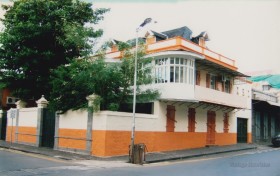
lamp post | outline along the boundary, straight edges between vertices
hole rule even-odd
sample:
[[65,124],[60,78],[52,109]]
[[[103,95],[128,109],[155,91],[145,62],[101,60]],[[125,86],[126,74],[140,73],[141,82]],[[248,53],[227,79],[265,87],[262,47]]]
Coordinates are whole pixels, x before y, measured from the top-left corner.
[[130,162],[133,162],[134,160],[133,156],[134,152],[133,153],[134,148],[135,130],[135,120],[136,102],[136,91],[137,73],[137,66],[138,42],[138,33],[142,27],[143,27],[147,24],[151,22],[153,20],[150,18],[146,18],[142,24],[136,29],[136,41],[135,58],[134,78],[133,95],[133,109],[132,126],[131,138],[130,151],[130,159],[129,157]]

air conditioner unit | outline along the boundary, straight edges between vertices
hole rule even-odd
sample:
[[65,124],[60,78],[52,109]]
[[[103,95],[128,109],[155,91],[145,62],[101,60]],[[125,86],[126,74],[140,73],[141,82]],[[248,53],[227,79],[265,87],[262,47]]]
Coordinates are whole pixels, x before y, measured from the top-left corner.
[[19,99],[20,98],[11,97],[7,97],[6,102],[6,104],[15,104]]

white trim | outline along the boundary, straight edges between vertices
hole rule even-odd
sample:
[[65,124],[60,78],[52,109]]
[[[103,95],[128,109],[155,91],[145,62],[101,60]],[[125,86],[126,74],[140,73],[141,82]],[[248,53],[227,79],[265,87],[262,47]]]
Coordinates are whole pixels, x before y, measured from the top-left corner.
[[271,105],[280,107],[280,103],[270,102],[272,101],[267,101],[267,103],[269,103]]
[[144,57],[162,57],[160,56],[169,57],[188,57],[188,58],[190,57],[194,59],[205,59],[205,57],[201,55],[191,52],[185,51],[162,51],[164,52],[159,52],[151,54],[150,54]]

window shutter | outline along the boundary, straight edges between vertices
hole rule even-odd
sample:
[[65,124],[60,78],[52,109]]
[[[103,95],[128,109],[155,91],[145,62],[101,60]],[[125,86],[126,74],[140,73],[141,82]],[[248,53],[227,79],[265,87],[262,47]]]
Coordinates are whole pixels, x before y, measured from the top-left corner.
[[175,121],[176,123],[175,116],[175,106],[167,105],[167,110],[166,108],[167,112],[166,117],[167,117],[166,128],[166,132],[174,132],[175,126]]
[[196,71],[196,85],[200,85],[200,71]]
[[215,76],[215,90],[219,90],[218,85],[218,76]]
[[206,74],[206,87],[209,88],[210,88],[210,74]]
[[188,126],[189,124],[188,128],[188,132],[195,132],[195,123],[196,123],[195,119],[195,115],[196,111],[195,113],[195,108],[189,108],[188,115]]
[[229,85],[229,93],[231,93],[233,85],[233,81],[230,80]]

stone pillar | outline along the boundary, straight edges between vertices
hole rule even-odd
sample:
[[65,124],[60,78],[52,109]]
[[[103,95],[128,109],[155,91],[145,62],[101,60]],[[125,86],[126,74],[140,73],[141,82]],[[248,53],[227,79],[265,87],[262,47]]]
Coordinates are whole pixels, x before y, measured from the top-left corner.
[[42,135],[42,128],[43,118],[44,108],[47,108],[48,102],[44,97],[44,95],[42,95],[42,96],[37,102],[36,100],[37,106],[37,123],[36,138],[36,142],[35,146],[39,147],[41,145]]
[[59,148],[59,123],[60,113],[58,110],[55,115],[55,129],[54,144],[54,150],[58,150]]
[[93,119],[93,115],[94,109],[97,109],[94,106],[94,102],[98,96],[94,94],[90,95],[85,98],[88,100],[88,113],[87,126],[86,143],[86,152],[90,154],[91,154],[92,148],[92,131]]
[[19,113],[20,109],[25,108],[26,106],[26,102],[25,102],[21,100],[20,100],[15,103],[16,105],[17,112],[16,113],[16,117],[15,132],[15,143],[18,143],[18,132],[19,118]]

